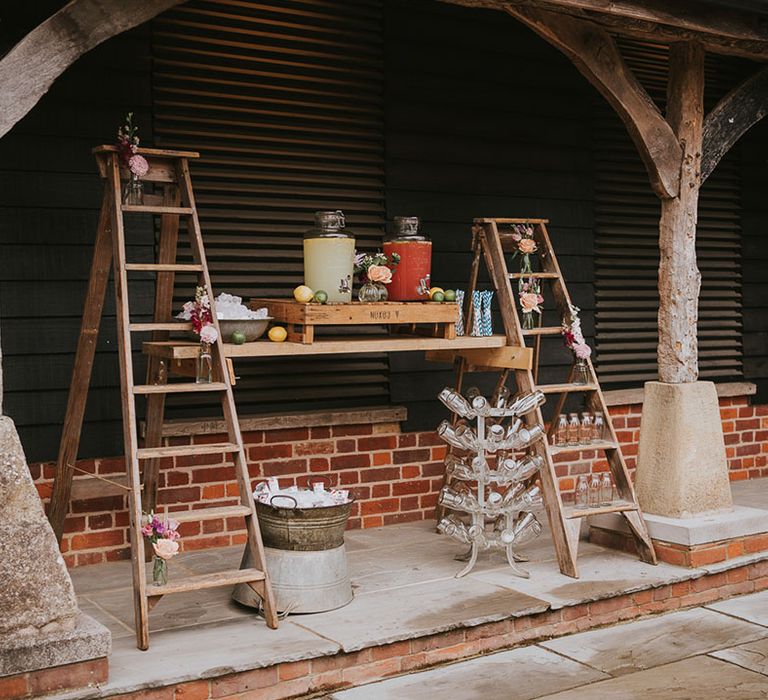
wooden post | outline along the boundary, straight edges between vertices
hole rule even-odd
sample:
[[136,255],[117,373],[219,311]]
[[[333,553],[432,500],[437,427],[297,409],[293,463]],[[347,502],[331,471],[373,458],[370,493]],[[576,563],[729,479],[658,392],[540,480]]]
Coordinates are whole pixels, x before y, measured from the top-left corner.
[[679,195],[661,200],[660,236],[659,301],[658,324],[659,328],[658,365],[659,381],[670,383],[695,382],[698,378],[698,358],[697,335],[698,305],[701,277],[696,260],[696,232],[698,203],[701,180],[701,162],[704,113],[703,103],[704,81],[704,52],[700,44],[685,42],[670,46],[667,119],[683,150]]

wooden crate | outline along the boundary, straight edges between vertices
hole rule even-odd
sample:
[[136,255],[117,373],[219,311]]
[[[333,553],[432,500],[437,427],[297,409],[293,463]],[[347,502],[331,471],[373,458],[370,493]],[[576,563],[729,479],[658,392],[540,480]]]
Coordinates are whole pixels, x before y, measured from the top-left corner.
[[290,299],[254,298],[249,301],[251,309],[266,308],[276,323],[285,324],[289,341],[310,344],[314,342],[314,327],[321,326],[387,325],[396,331],[406,331],[413,334],[452,339],[456,337],[455,324],[459,317],[459,306],[453,302],[392,302],[332,304],[300,303]]

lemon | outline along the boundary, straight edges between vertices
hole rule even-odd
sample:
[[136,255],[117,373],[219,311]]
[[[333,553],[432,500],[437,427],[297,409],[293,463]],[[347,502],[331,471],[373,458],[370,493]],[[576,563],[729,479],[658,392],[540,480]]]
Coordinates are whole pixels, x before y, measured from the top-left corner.
[[429,295],[430,299],[432,299],[434,294],[437,293],[444,293],[443,289],[439,287],[431,287],[429,291]]
[[312,289],[305,285],[300,285],[294,289],[293,294],[296,301],[300,303],[308,303],[313,299],[314,293]]
[[314,293],[313,301],[319,304],[323,304],[327,303],[328,299],[328,293],[323,290],[319,290]]
[[244,332],[240,330],[237,330],[232,333],[231,338],[231,342],[236,345],[243,345],[246,341],[246,336]]
[[287,337],[287,332],[285,328],[280,326],[274,326],[269,330],[268,335],[269,339],[274,342],[284,342]]
[[445,296],[443,292],[441,291],[435,291],[431,296],[431,301],[434,302],[444,302],[445,300]]
[[456,292],[453,290],[449,289],[444,291],[444,297],[446,302],[455,302],[456,300]]

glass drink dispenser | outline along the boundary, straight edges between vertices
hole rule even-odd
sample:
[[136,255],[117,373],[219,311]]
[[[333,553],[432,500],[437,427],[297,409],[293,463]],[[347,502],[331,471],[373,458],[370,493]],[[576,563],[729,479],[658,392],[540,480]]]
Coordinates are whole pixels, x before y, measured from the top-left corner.
[[390,257],[394,253],[399,254],[400,260],[392,275],[392,282],[388,285],[389,301],[429,300],[432,244],[427,236],[419,232],[420,221],[418,217],[394,217],[394,232],[383,243],[383,252]]
[[303,248],[304,256],[304,284],[316,292],[322,290],[326,292],[330,303],[347,303],[351,301],[352,280],[354,268],[355,240],[353,234],[345,229],[345,217],[341,210],[335,211],[320,211],[315,213],[315,226],[304,234]]

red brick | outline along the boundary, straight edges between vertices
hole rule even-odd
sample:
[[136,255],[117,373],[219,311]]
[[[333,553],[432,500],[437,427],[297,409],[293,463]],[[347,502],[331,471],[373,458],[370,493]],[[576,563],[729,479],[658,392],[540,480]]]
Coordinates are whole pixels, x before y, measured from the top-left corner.
[[278,666],[278,675],[281,682],[298,678],[304,676],[309,675],[310,671],[310,661],[300,661],[289,663],[283,663]]
[[177,503],[188,503],[200,501],[201,491],[200,487],[181,487],[179,488],[163,489],[158,492],[158,503],[162,505]]
[[193,470],[191,474],[193,484],[206,484],[216,482],[222,482],[233,481],[236,477],[234,466],[221,466],[221,467],[198,469]]
[[354,454],[342,455],[331,457],[331,467],[334,469],[357,469],[370,466],[370,454],[363,453],[361,454]]
[[266,443],[287,443],[299,441],[304,441],[309,439],[309,428],[299,428],[297,429],[286,429],[267,431],[265,432],[264,437]]
[[125,500],[123,496],[112,496],[110,497],[102,497],[84,500],[73,501],[71,508],[74,513],[92,513],[102,511],[109,511],[122,510],[126,508]]
[[319,427],[311,427],[311,440],[323,439],[331,438],[331,431],[330,427],[324,426]]
[[373,498],[389,497],[391,495],[391,484],[387,483],[383,484],[376,484],[372,487],[371,494]]
[[724,561],[726,560],[726,549],[724,545],[719,546],[697,551],[692,551],[690,554],[690,565],[696,567],[708,564]]
[[352,439],[342,439],[336,441],[334,451],[338,454],[345,454],[357,452],[357,447],[356,440]]
[[371,465],[373,466],[392,465],[392,452],[374,452],[371,456]]
[[216,484],[214,485],[207,485],[203,487],[202,494],[202,500],[213,500],[220,499],[225,497],[225,484]]
[[744,540],[744,548],[747,553],[755,553],[768,550],[768,534],[759,534],[761,535],[751,536]]
[[415,481],[397,482],[392,485],[392,494],[396,496],[400,495],[411,494],[425,493],[430,491],[431,485],[430,481],[426,480]]
[[55,667],[28,673],[29,690],[32,696],[44,695],[59,690],[74,688],[81,688],[106,682],[108,675],[108,663],[106,658],[98,658],[90,661]]
[[403,448],[416,446],[417,442],[417,435],[413,433],[406,433],[398,435],[398,447]]
[[296,474],[306,472],[308,468],[308,463],[306,459],[291,459],[293,460],[264,462],[262,465],[263,472],[265,476],[276,476]]
[[27,674],[19,674],[11,676],[0,677],[0,698],[11,700],[29,695],[27,679]]
[[412,449],[408,450],[398,450],[393,453],[393,464],[402,464],[413,463],[418,464],[424,462],[431,461],[431,451],[428,449]]
[[400,672],[400,658],[385,659],[361,666],[353,666],[342,669],[342,677],[344,682],[350,683],[354,686],[373,680],[379,679]]
[[373,433],[373,426],[370,424],[362,424],[358,425],[336,426],[332,426],[332,436],[335,437],[351,436],[370,435]]
[[110,528],[113,526],[113,517],[111,513],[101,513],[103,514],[92,515],[88,517],[88,529],[93,530],[100,530]]
[[123,544],[125,543],[124,535],[122,530],[107,530],[97,532],[75,535],[71,538],[70,545],[71,550],[99,549],[105,547]]
[[380,481],[391,481],[399,479],[400,475],[400,469],[397,467],[384,467],[380,468],[374,468],[362,470],[360,473],[362,483]]
[[205,680],[200,680],[181,684],[176,686],[175,691],[175,696],[174,700],[207,700],[209,697],[209,681]]
[[293,456],[293,446],[290,444],[271,444],[267,445],[250,446],[248,449],[248,460],[252,461],[273,460],[283,458],[289,458]]
[[361,514],[366,515],[381,514],[386,512],[389,513],[397,511],[399,507],[399,499],[393,498],[391,499],[383,499],[375,501],[365,501],[361,503]]
[[360,451],[367,451],[388,450],[397,446],[397,437],[393,435],[385,435],[381,436],[365,437],[357,439],[358,447]]

